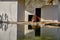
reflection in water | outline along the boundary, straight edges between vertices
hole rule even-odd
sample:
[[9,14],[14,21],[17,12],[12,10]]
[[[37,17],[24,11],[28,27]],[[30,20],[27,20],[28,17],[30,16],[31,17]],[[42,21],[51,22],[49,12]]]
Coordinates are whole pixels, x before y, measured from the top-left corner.
[[0,14],[0,28],[2,28],[1,19],[2,21],[2,16]]
[[4,14],[0,15],[0,28],[3,30],[1,31],[5,30],[6,31],[8,27],[8,24],[7,23],[3,23],[3,21],[8,21],[8,15],[6,13],[3,15]]

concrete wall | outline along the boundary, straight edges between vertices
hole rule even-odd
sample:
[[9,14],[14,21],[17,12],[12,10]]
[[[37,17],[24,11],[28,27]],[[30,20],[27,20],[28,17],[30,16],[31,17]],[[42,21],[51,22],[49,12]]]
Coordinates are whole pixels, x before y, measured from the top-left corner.
[[[30,29],[32,30],[28,29],[28,25],[25,25],[24,29],[24,33],[25,37],[29,37],[32,38],[32,40],[35,36],[35,34],[34,29]],[[33,14],[25,10],[25,21],[28,21],[28,15],[33,15]],[[31,37],[31,36],[32,36],[33,37]]]
[[[18,0],[19,4],[18,2],[18,12],[17,17],[18,15],[17,20],[20,21],[25,21],[25,0]],[[23,39],[24,35],[24,25],[16,25],[18,26],[17,29],[17,39],[21,40],[22,37]]]
[[41,17],[48,20],[58,20],[58,5],[53,5],[55,6],[45,6],[41,8]]
[[0,0],[1,1],[18,1],[16,0]]
[[60,1],[58,4],[58,21],[60,21]]
[[[8,20],[11,21],[17,21],[17,2],[16,1],[14,2],[0,2],[0,15],[4,14],[3,15],[6,13],[8,16]],[[8,28],[5,32],[4,28],[5,26],[3,24],[3,31],[1,27],[0,30],[0,40],[16,40],[17,38],[17,25],[13,24],[9,24],[8,27]],[[3,18],[3,20],[4,20],[4,19]]]
[[[58,22],[58,5],[53,5],[55,6],[46,6],[42,7],[41,14],[42,18],[49,20],[49,19],[52,20],[57,20]],[[53,40],[57,40],[57,37],[59,40],[58,35],[60,34],[58,34],[60,30],[57,29],[59,28],[48,28],[51,26],[46,27],[48,26],[43,26],[45,27],[42,27],[41,31],[42,29],[42,35],[44,35],[53,39]],[[52,27],[53,27],[53,26],[52,25]],[[57,30],[58,30],[58,31],[57,32]]]
[[[58,20],[60,23],[60,1],[58,4]],[[57,39],[60,40],[60,28],[57,28]]]
[[[19,2],[18,5],[18,10],[16,11],[18,11],[16,16],[13,16],[18,18],[15,20],[20,21],[25,21],[25,0],[0,0],[1,1],[5,1],[9,2],[7,1],[11,2],[18,1]],[[17,30],[15,30],[17,34],[17,39],[20,39],[24,37],[24,25],[17,25]],[[12,19],[11,19],[11,20],[15,21]],[[15,10],[15,7],[14,8]],[[12,9],[12,11],[13,11],[13,10]],[[12,15],[12,14],[11,13],[11,15]],[[13,18],[13,17],[12,16],[12,18]]]

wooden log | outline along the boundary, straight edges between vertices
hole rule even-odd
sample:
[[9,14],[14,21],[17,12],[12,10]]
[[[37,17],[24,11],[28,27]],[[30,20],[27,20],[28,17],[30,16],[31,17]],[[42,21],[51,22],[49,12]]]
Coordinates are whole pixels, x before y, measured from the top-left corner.
[[34,22],[28,21],[30,22],[26,21],[21,22],[23,21],[18,22],[8,21],[3,21],[3,23],[14,24],[25,24],[23,25],[27,24],[25,25],[34,24],[38,24],[36,23],[41,24],[60,24],[60,22]]
[[[38,28],[43,26],[40,26],[44,24],[44,27],[46,27],[46,23],[47,24],[51,24],[53,25],[48,25],[47,27],[50,28],[60,28],[58,25],[56,25],[58,26],[52,24],[56,24],[59,24],[60,26],[60,22],[34,22],[28,21],[30,22],[26,21],[22,21],[18,22],[9,21],[5,22],[7,21],[3,21],[3,23],[11,24],[15,24],[24,25],[32,25],[32,27],[33,29]],[[36,27],[37,23],[39,26],[40,27]]]

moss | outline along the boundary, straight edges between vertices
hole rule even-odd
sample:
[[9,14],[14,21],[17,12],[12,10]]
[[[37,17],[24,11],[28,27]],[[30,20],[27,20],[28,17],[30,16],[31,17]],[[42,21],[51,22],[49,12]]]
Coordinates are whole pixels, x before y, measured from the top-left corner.
[[[20,39],[20,40],[58,40],[55,38],[54,37],[50,37],[50,36],[40,36],[40,37],[36,37],[32,39],[32,38],[28,37],[26,38],[25,36],[24,38]],[[19,39],[18,39],[19,40]]]

